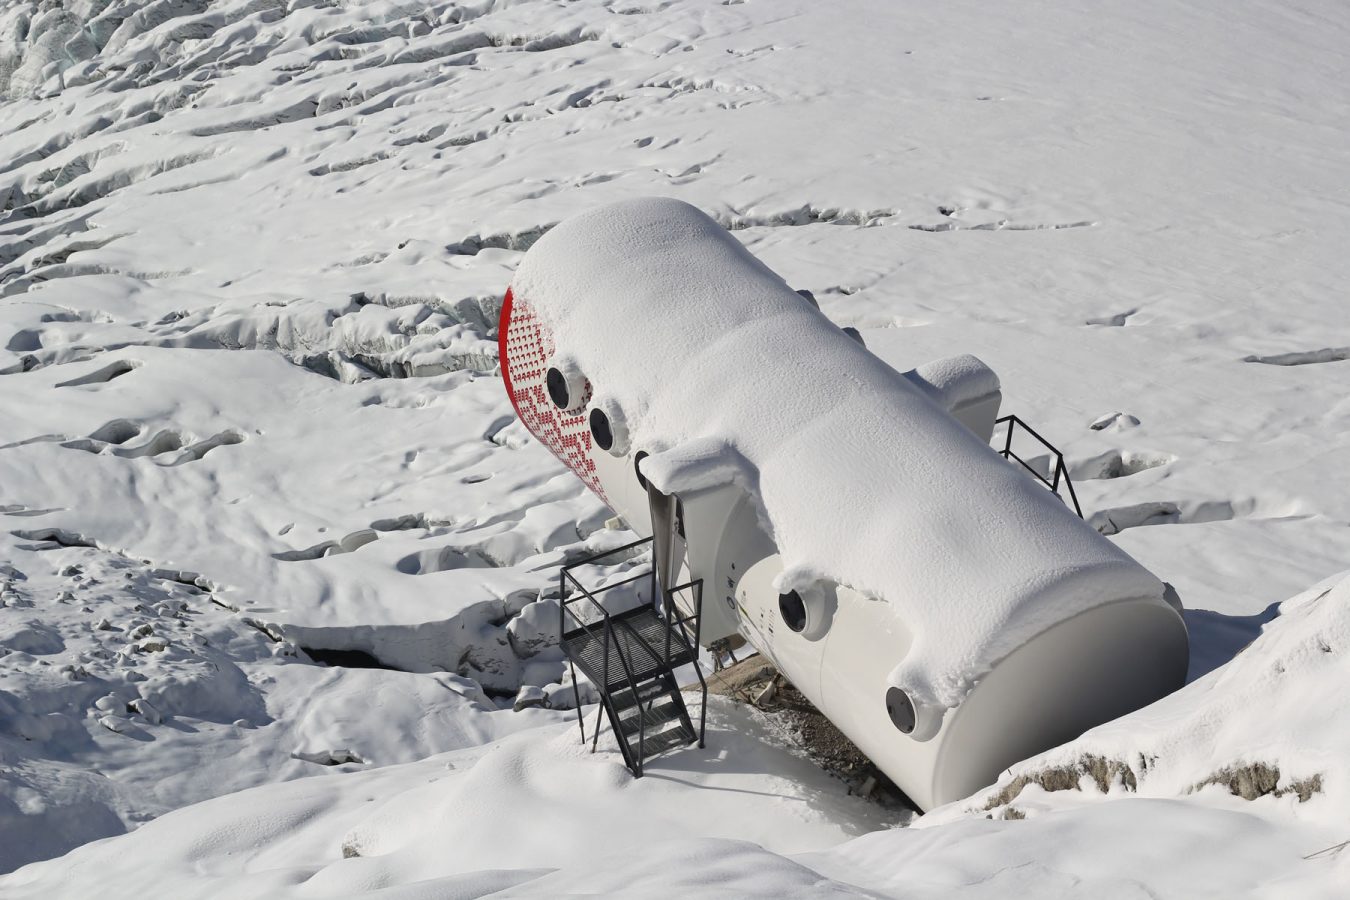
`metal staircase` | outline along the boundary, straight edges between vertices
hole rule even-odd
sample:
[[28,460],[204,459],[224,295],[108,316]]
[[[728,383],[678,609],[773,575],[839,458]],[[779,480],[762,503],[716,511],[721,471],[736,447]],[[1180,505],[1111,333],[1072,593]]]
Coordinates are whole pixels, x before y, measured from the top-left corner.
[[[608,717],[628,769],[641,778],[645,760],[661,752],[695,742],[704,747],[707,688],[698,660],[702,594],[701,579],[662,590],[653,564],[637,574],[588,589],[577,576],[578,569],[594,567],[602,572],[635,557],[653,539],[649,537],[561,567],[559,612],[561,643],[570,663],[583,744],[587,738],[577,684],[577,668],[598,689],[602,699],[594,727],[592,752],[598,747],[601,713]],[[675,677],[676,668],[692,664],[701,686],[702,702],[696,731]]]

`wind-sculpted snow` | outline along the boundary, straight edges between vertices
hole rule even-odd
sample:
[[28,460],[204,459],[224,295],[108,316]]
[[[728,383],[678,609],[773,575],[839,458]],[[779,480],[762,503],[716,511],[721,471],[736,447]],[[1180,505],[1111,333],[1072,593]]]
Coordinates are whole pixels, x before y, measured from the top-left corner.
[[[567,725],[348,778],[342,791],[329,778],[255,790],[170,814],[124,839],[77,849],[59,865],[31,867],[2,883],[16,897],[82,895],[110,882],[133,892],[171,888],[177,896],[375,896],[398,889],[481,897],[510,884],[514,895],[682,896],[710,885],[733,896],[981,897],[1058,895],[1079,897],[1333,896],[1349,870],[1337,850],[1348,786],[1342,762],[1350,749],[1343,684],[1350,658],[1350,579],[1344,576],[1283,603],[1283,617],[1226,668],[1160,702],[1017,767],[971,810],[957,803],[900,828],[855,835],[883,823],[878,811],[840,793],[804,759],[789,757],[749,714],[715,697],[710,735],[727,757],[711,767],[696,748],[680,750],[638,782],[630,779],[611,740],[600,756],[588,756]],[[1271,729],[1270,718],[1292,694],[1298,710],[1277,713],[1285,728]]]
[[[9,866],[52,856],[88,840],[120,833],[177,806],[256,784],[314,774],[318,757],[345,750],[360,764],[385,765],[492,739],[501,734],[557,717],[541,712],[506,719],[489,715],[498,706],[481,690],[483,685],[512,697],[523,677],[544,684],[561,676],[555,648],[521,648],[531,661],[519,663],[501,626],[499,650],[478,631],[483,614],[471,608],[445,626],[473,656],[462,667],[477,678],[446,673],[422,676],[384,669],[360,670],[317,667],[297,641],[314,638],[236,613],[208,578],[192,573],[160,568],[56,528],[13,529],[0,542],[6,558],[29,557],[23,570],[7,565],[0,572],[0,741],[0,758],[8,769],[0,785],[0,832]],[[5,508],[0,521],[40,521],[53,511]],[[340,634],[328,643],[361,643],[360,631]],[[494,682],[474,665],[498,675]],[[446,653],[448,643],[427,650]]]
[[[239,880],[241,896],[280,893],[311,873],[336,896],[387,877],[376,856],[342,858],[345,838],[372,805],[407,794],[401,825],[366,828],[366,849],[434,840],[444,822],[411,802],[444,763],[414,761],[530,729],[490,770],[578,746],[560,711],[510,707],[569,703],[550,617],[558,562],[626,539],[596,500],[518,425],[494,371],[497,306],[522,252],[558,221],[632,195],[671,195],[697,205],[901,371],[969,352],[998,372],[1007,406],[1064,449],[1086,514],[1184,598],[1196,677],[1221,669],[1277,615],[1279,601],[1344,568],[1350,553],[1350,410],[1345,401],[1347,245],[1344,12],[1253,3],[1137,3],[1115,9],[807,0],[310,2],[306,0],[18,0],[0,10],[0,757],[0,870],[59,853],[215,795],[261,786],[223,804],[275,818],[278,882]],[[691,893],[711,882],[738,893],[832,890],[824,876],[883,893],[1160,895],[1233,894],[1282,876],[1300,897],[1345,877],[1346,853],[1300,859],[1346,839],[1319,820],[1344,765],[1295,765],[1289,754],[1180,756],[1138,798],[1027,787],[1012,804],[1028,821],[975,818],[855,841],[830,859],[784,859],[769,852],[823,848],[878,821],[792,766],[729,710],[707,748],[650,764],[646,780],[625,786],[612,756],[568,758],[557,780],[596,788],[615,817],[646,809],[654,785],[680,809],[670,842],[601,867],[533,853],[554,838],[530,825],[533,808],[564,788],[536,785],[492,813],[518,849],[493,875],[430,873],[467,894],[527,883],[537,892]],[[190,861],[206,851],[141,832],[97,846],[98,893],[129,894],[155,871],[180,873],[140,893],[222,894]],[[800,844],[781,840],[800,805],[783,773],[829,796]],[[1272,794],[1322,774],[1321,793],[1240,800],[1221,784],[1271,785]],[[43,895],[65,859],[15,875]],[[217,814],[205,806],[163,826],[188,833]],[[330,805],[351,811],[306,831],[304,810]],[[1329,734],[1348,728],[1339,706],[1323,710]],[[739,833],[771,849],[704,840]],[[471,834],[488,800],[455,821]],[[312,787],[275,783],[336,770]],[[1267,695],[1277,733],[1284,700]]]

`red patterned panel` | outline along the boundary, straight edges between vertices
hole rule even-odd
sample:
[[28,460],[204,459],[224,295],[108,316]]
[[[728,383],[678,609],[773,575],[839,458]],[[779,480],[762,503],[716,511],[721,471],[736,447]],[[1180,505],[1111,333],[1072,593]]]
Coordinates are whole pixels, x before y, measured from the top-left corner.
[[527,303],[516,300],[509,289],[504,300],[499,326],[499,356],[504,384],[518,416],[526,428],[582,479],[605,503],[609,503],[596,474],[596,465],[591,458],[592,442],[585,409],[578,415],[566,415],[554,405],[546,390],[546,371],[554,350],[553,335],[542,324]]

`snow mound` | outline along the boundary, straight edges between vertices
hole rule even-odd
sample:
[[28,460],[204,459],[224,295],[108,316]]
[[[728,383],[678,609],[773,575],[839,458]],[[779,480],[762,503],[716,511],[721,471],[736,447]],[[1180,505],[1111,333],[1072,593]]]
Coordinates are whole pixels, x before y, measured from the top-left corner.
[[[158,893],[195,897],[512,896],[688,896],[700,891],[737,897],[838,896],[989,899],[1012,896],[1056,896],[1116,900],[1225,896],[1331,898],[1343,896],[1350,870],[1344,830],[1346,733],[1350,707],[1342,690],[1350,641],[1350,572],[1287,601],[1267,632],[1227,666],[1166,699],[1017,768],[994,789],[995,803],[954,803],[895,829],[813,766],[785,752],[750,710],[713,697],[709,749],[686,748],[667,756],[642,779],[631,779],[609,737],[593,757],[568,723],[412,763],[255,789],[170,813],[130,834],[80,847],[61,860],[34,864],[0,879],[5,897],[84,896],[114,886],[121,894]],[[1245,800],[1217,772],[1236,771],[1256,760],[1283,770],[1266,796]],[[1099,762],[1064,776],[1090,756],[1117,773],[1105,794],[1091,790]],[[1286,690],[1297,702],[1269,703]]]
[[[270,624],[236,613],[189,573],[164,570],[109,550],[0,534],[0,553],[24,566],[0,565],[0,861],[7,868],[58,855],[85,842],[121,833],[174,808],[269,781],[283,781],[323,772],[325,766],[398,764],[455,748],[478,746],[517,730],[558,721],[561,713],[500,711],[483,691],[491,678],[314,665],[303,649]],[[495,630],[506,643],[505,628],[490,629],[483,621],[489,610],[472,610],[459,620],[459,642],[487,666],[516,658],[491,638]],[[512,676],[545,685],[561,676],[555,641],[551,647],[535,644],[532,664]],[[553,690],[562,706],[574,695],[559,683]]]
[[1198,792],[1222,791],[1246,800],[1270,798],[1302,817],[1331,824],[1343,821],[1343,811],[1350,802],[1350,782],[1344,764],[1350,757],[1350,699],[1343,688],[1350,680],[1350,574],[1344,572],[1280,604],[1278,615],[1255,641],[1229,663],[1148,708],[1094,729],[1075,741],[1014,767],[987,796],[984,808],[1019,815],[1031,814],[1051,802],[1046,792],[1087,789],[1155,797],[1182,797]]
[[776,744],[747,711],[714,699],[708,739],[718,750],[689,748],[665,757],[660,770],[633,780],[610,738],[593,757],[571,723],[410,764],[259,788],[170,813],[117,841],[95,843],[75,851],[58,865],[33,865],[0,880],[5,897],[82,896],[98,885],[116,884],[122,894],[170,892],[179,897],[379,897],[397,886],[423,891],[417,896],[478,896],[564,868],[612,865],[612,857],[642,858],[649,847],[705,838],[752,841],[780,853],[820,850],[888,823],[880,810],[845,794],[839,782]]

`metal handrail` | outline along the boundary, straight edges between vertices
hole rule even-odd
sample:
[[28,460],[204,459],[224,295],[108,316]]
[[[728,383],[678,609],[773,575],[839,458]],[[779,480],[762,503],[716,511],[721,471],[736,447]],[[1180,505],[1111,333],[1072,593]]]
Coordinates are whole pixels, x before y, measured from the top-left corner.
[[[694,612],[684,616],[671,616],[667,619],[669,625],[679,626],[682,638],[687,646],[691,648],[698,645],[701,628],[702,579],[696,579],[683,584],[675,586],[666,591],[666,601],[668,610],[673,601],[675,594],[681,591],[691,589],[695,591],[695,607]],[[694,627],[694,633],[691,644],[689,635],[685,626],[689,624],[692,619]]]
[[[578,721],[582,736],[583,745],[587,739],[584,728],[584,719],[581,714],[581,704],[579,688],[576,673],[575,665],[569,655],[568,663],[573,685],[574,693],[575,707],[578,711]],[[565,621],[567,600],[565,584],[566,570],[564,569],[560,574],[559,599],[559,638],[566,632]],[[574,619],[593,641],[597,638],[585,622],[573,615]],[[596,732],[596,739],[598,742],[599,725],[597,719]],[[607,642],[606,644],[606,652],[605,669],[608,663]]]
[[701,694],[699,736],[698,747],[705,747],[707,699],[707,685],[697,660],[697,649],[701,632],[702,590],[703,579],[696,579],[683,585],[676,586],[667,591],[667,603],[671,600],[676,591],[691,589],[694,594],[694,614],[673,620],[680,628],[682,638],[688,646],[688,635],[684,628],[690,617],[694,618],[694,637],[691,649],[695,656],[693,666],[701,686]]
[[[580,583],[570,571],[571,567],[565,567],[563,573],[601,613],[604,623],[604,637],[602,675],[603,684],[602,703],[608,707],[615,722],[620,718],[609,691],[609,661],[610,637],[614,632],[612,617],[594,595]],[[638,751],[635,760],[622,736],[618,735],[618,742],[622,754],[638,776],[642,773],[645,751],[645,722],[639,709]],[[623,668],[626,683],[635,698],[638,694],[637,686],[629,660],[621,644],[615,642],[614,650]],[[609,590],[645,577],[646,573],[606,585],[601,590]],[[573,613],[573,617],[586,631],[589,636],[594,637],[589,627]],[[599,728],[598,721],[592,749],[598,746]],[[575,565],[586,564],[599,557],[592,557]],[[650,574],[655,586],[655,569]],[[567,601],[563,596],[561,606],[565,608]],[[616,551],[610,551],[599,556],[610,555]],[[626,546],[636,546],[640,541]]]
[[[1063,497],[1059,492],[1061,477],[1068,490],[1074,511],[1083,519],[1083,514],[1062,453],[1024,421],[1014,414],[1009,414],[995,420],[995,427],[1001,424],[1007,424],[1003,449],[999,452],[1004,458],[1017,462],[1054,493],[1063,501]],[[1053,480],[1046,478],[1012,450],[1012,441],[1016,426],[1020,426],[1054,456],[1056,461],[1053,470]]]
[[[596,595],[646,578],[650,580],[653,604],[658,596],[658,577],[654,566],[647,571],[604,585],[593,592],[585,587],[573,573],[575,569],[652,542],[653,538],[646,537],[561,567],[559,578],[559,635],[567,633],[567,619],[569,615],[592,641],[602,641],[604,656],[601,675],[603,680],[601,709],[597,713],[592,750],[597,748],[602,712],[607,711],[616,725],[620,719],[610,691],[609,662],[611,635],[616,627],[613,616],[600,602]],[[672,642],[676,640],[676,628],[682,651],[690,653],[702,690],[698,741],[700,748],[705,746],[706,732],[707,684],[698,661],[698,649],[701,636],[702,578],[672,587],[661,595],[661,610],[665,633],[663,654],[657,661],[672,679],[670,690],[679,690],[673,681]],[[638,703],[638,743],[636,761],[632,755],[628,742],[620,733],[618,742],[625,760],[636,775],[641,776],[645,752],[646,717],[642,705]],[[624,679],[635,701],[640,696],[628,654],[616,643],[614,649],[624,670]],[[584,598],[601,613],[601,621],[588,624],[572,607]],[[569,662],[583,743],[586,738],[575,665],[569,654]],[[684,590],[694,591],[693,611],[682,616],[674,595]],[[593,628],[603,625],[603,638],[597,636]],[[649,651],[656,652],[644,639],[643,644]],[[575,594],[569,590],[568,581],[577,589]],[[656,701],[654,697],[646,710]]]
[[[566,608],[569,602],[567,598],[566,580],[570,578],[587,598],[600,610],[605,621],[603,641],[604,647],[604,663],[602,671],[602,678],[606,683],[604,691],[608,691],[608,647],[609,635],[612,630],[608,612],[593,596],[570,575],[570,566],[560,570],[559,601],[559,637],[566,632],[565,618],[568,613]],[[573,684],[575,705],[578,712],[578,721],[584,745],[586,739],[584,724],[584,719],[581,714],[582,706],[574,661],[569,657],[568,662]],[[584,620],[572,613],[572,618],[592,640],[600,640]],[[598,744],[599,730],[599,719],[597,718],[593,748]],[[602,697],[602,706],[607,705],[607,701]]]
[[[561,590],[560,603],[560,626],[562,622],[562,616],[567,604],[565,581],[570,579],[601,613],[604,621],[604,633],[602,678],[604,682],[602,693],[602,702],[610,707],[611,716],[618,718],[610,697],[608,676],[609,662],[610,636],[613,631],[612,619],[608,611],[596,599],[569,571],[570,567],[564,567],[560,574]],[[620,734],[618,742],[621,752],[636,774],[641,775],[645,735],[645,727],[640,727],[637,761],[632,760],[627,744]],[[621,646],[616,643],[614,648],[624,671],[625,678],[633,695],[637,696],[637,687],[630,666]],[[573,617],[593,640],[594,635],[589,626],[573,613]],[[595,740],[598,745],[599,729],[597,725]],[[643,542],[639,541],[627,546],[635,546]],[[620,585],[606,585],[606,589]],[[615,551],[610,551],[600,556],[609,555]],[[581,721],[580,710],[578,706],[578,717]],[[575,681],[575,671],[573,667],[573,676]],[[587,561],[593,561],[596,556]]]
[[[569,578],[584,597],[590,601],[601,613],[606,623],[606,628],[610,627],[609,613],[589,591],[571,574],[571,570],[581,566],[593,564],[598,560],[651,542],[653,538],[644,538],[594,555],[562,567],[559,574],[559,636],[566,631],[566,622],[567,606],[578,601],[580,597],[569,598],[566,583]],[[601,591],[607,590],[628,584],[655,573],[654,569],[649,573],[642,573],[604,586]],[[587,624],[573,612],[572,618],[593,638],[594,636]]]

